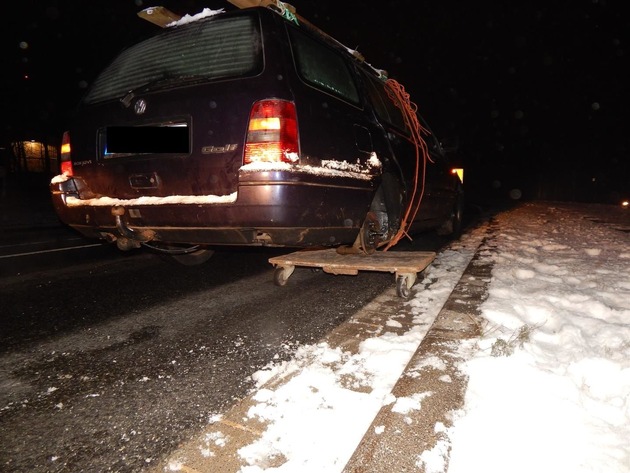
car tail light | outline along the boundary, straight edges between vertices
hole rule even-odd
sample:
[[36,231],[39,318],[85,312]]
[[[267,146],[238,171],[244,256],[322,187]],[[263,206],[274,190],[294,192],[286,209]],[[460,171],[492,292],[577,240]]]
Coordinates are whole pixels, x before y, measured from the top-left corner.
[[73,168],[71,158],[71,150],[70,137],[68,132],[66,131],[63,135],[61,147],[61,173],[69,176],[73,176]]
[[266,162],[274,163],[285,162],[296,162],[298,153],[298,135],[296,111],[294,103],[282,100],[265,100],[255,103],[251,111],[245,148],[244,164]]

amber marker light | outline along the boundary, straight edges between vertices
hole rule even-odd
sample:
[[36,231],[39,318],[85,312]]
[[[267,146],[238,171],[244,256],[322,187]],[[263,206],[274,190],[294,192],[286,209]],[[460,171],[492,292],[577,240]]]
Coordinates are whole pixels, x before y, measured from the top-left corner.
[[451,170],[451,174],[453,174],[457,175],[463,185],[464,179],[464,169],[462,168],[454,168],[452,169]]

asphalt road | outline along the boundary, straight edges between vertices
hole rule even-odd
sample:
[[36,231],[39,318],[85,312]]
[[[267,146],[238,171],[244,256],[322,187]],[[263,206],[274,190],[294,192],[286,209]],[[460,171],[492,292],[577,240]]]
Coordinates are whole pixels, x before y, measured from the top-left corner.
[[[207,422],[210,415],[222,411],[247,394],[252,385],[248,376],[273,360],[288,359],[299,345],[318,340],[395,282],[392,273],[363,272],[358,276],[335,276],[305,268],[297,268],[284,288],[273,285],[273,269],[267,258],[289,251],[254,249],[218,251],[206,265],[185,267],[144,252],[123,254],[99,246],[83,248],[59,235],[53,242],[17,258],[5,258],[0,285],[0,470],[15,472],[137,471],[157,461]],[[18,238],[14,244],[23,245],[34,238]],[[49,235],[39,232],[37,239],[50,242]],[[426,240],[424,244],[440,245],[440,240]],[[65,246],[63,251],[48,250]]]

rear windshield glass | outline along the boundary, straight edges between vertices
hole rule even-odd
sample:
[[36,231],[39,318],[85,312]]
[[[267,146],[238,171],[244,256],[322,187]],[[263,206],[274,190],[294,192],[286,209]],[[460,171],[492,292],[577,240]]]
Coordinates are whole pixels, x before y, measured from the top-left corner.
[[132,90],[151,84],[160,84],[177,86],[178,81],[188,81],[192,79],[211,80],[255,75],[261,72],[263,63],[259,26],[253,15],[203,20],[170,30],[137,44],[122,52],[96,80],[83,101],[87,104],[122,97]]

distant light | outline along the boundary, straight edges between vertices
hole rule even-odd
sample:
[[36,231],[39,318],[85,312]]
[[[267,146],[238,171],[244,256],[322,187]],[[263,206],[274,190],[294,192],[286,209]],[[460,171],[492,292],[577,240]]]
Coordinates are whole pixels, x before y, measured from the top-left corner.
[[26,80],[28,80],[30,78],[28,74],[26,74],[22,77]]
[[462,168],[453,168],[452,170],[451,168],[451,173],[457,175],[462,184],[463,184],[464,180],[464,169]]
[[630,206],[630,201],[626,200],[624,200],[623,202],[622,200],[621,206],[624,208],[629,208]]

